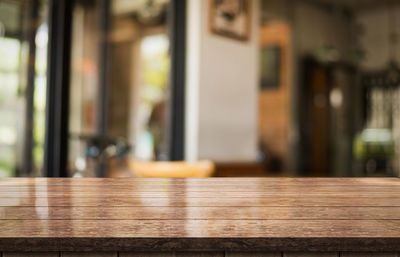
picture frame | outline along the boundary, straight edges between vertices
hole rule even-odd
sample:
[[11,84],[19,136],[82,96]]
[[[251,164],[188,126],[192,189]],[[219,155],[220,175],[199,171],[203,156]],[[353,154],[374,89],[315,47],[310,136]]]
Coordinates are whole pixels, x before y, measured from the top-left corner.
[[260,89],[262,90],[271,89],[275,89],[279,88],[280,84],[281,68],[281,60],[282,50],[280,46],[275,45],[269,46],[270,45],[261,47],[260,51],[259,64],[260,69],[259,76]]
[[251,6],[250,0],[209,0],[210,7],[209,10],[209,16],[210,30],[212,34],[218,35],[242,41],[246,41],[249,40],[250,34]]

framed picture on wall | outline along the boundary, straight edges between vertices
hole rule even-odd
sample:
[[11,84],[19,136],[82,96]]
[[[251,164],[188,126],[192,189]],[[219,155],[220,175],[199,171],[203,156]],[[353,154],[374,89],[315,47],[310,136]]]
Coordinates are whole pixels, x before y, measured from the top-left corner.
[[281,48],[278,46],[263,46],[260,50],[260,55],[259,59],[260,65],[259,64],[260,70],[260,76],[259,81],[261,89],[274,89],[279,88],[280,83],[281,65]]
[[246,41],[249,39],[250,31],[250,0],[210,0],[210,29],[212,33],[223,36],[239,40]]

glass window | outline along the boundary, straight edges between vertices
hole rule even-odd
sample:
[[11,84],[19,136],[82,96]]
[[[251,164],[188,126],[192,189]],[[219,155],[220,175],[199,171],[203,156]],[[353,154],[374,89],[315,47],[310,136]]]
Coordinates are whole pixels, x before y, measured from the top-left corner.
[[0,121],[0,177],[17,176],[38,176],[42,175],[44,130],[46,98],[47,43],[48,38],[47,25],[47,1],[35,1],[8,0],[0,2]]
[[[168,87],[170,64],[167,20],[169,0],[147,1],[113,0],[108,7],[101,1],[83,1],[76,1],[73,7],[70,109],[69,176],[101,176],[125,173],[129,174],[129,163],[136,159],[147,161],[166,159],[166,116],[169,91]],[[105,16],[109,17],[109,24],[105,24]]]

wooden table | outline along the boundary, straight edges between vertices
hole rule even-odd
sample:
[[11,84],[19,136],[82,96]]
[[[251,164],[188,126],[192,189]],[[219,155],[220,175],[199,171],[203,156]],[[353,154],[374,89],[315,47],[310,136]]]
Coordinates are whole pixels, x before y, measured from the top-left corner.
[[396,257],[400,251],[400,178],[250,178],[164,179],[129,179],[11,178],[0,180],[0,250],[2,257],[23,256],[69,257],[82,256],[126,257],[139,256],[278,256],[292,257],[299,256],[363,256]]

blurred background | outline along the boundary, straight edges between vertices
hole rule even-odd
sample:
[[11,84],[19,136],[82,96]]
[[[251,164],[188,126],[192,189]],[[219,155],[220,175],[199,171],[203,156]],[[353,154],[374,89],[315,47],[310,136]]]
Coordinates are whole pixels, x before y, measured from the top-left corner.
[[88,0],[0,0],[0,177],[28,176],[75,177],[180,176],[330,176],[334,177],[371,176],[400,176],[400,0],[392,0]]

